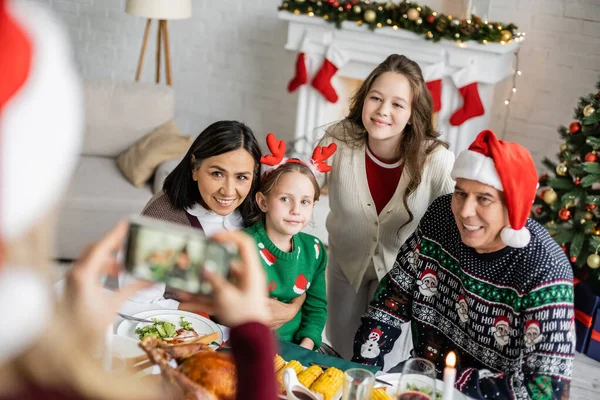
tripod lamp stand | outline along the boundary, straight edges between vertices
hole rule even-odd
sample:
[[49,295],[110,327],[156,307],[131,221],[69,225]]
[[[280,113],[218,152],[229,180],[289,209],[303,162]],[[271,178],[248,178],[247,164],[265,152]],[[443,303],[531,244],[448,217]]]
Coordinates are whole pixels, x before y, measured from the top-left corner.
[[165,73],[167,83],[170,87],[172,83],[171,63],[167,20],[172,19],[183,19],[190,18],[192,14],[192,0],[126,0],[126,13],[147,18],[143,39],[136,72],[135,80],[139,81],[141,74],[150,28],[153,18],[158,21],[156,56],[156,83],[160,83],[161,58],[163,57],[162,46],[164,46],[164,51]]

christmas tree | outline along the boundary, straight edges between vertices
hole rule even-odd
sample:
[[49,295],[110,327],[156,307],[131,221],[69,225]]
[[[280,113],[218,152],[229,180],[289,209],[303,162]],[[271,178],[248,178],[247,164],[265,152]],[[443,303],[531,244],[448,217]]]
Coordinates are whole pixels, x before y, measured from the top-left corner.
[[568,127],[562,126],[557,130],[564,141],[561,145],[557,163],[549,159],[543,161],[544,165],[556,174],[552,178],[545,174],[540,177],[540,189],[532,211],[534,219],[543,224],[553,237],[561,246],[570,260],[576,277],[587,282],[600,296],[600,161],[598,155],[600,151],[600,79],[596,85],[596,92],[580,98],[574,113],[574,120]]

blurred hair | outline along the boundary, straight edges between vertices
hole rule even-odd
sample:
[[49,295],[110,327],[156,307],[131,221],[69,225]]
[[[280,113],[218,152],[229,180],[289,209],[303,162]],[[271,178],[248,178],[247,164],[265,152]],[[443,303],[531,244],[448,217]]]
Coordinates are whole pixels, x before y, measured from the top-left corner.
[[[271,171],[267,172],[263,177],[259,190],[264,196],[268,197],[270,194],[276,187],[283,175],[294,172],[299,173],[308,178],[314,187],[315,192],[313,201],[318,201],[320,197],[320,188],[316,178],[310,168],[301,162],[296,162],[287,160],[288,162]],[[258,209],[260,211],[252,218],[251,223],[253,224],[264,218],[265,213]]]
[[408,205],[408,198],[416,189],[421,182],[423,166],[428,155],[440,145],[448,148],[448,144],[438,139],[440,135],[434,128],[432,121],[433,109],[431,96],[425,84],[421,70],[418,64],[403,55],[393,54],[376,67],[363,82],[351,98],[348,116],[333,127],[327,130],[327,134],[353,147],[363,146],[367,142],[368,134],[362,120],[362,111],[365,100],[375,80],[385,73],[390,72],[403,75],[408,79],[412,92],[411,117],[402,134],[396,153],[398,158],[402,160],[405,166],[410,172],[410,179],[403,197],[403,203],[409,215],[409,219],[403,226],[411,222],[414,217]]
[[193,179],[192,172],[199,167],[204,159],[216,156],[243,148],[250,153],[255,162],[250,192],[238,208],[242,217],[244,226],[249,226],[249,219],[259,212],[254,198],[259,185],[261,149],[251,129],[243,123],[236,121],[219,121],[212,124],[199,134],[182,160],[164,181],[163,189],[174,209],[182,210],[191,207],[197,203],[208,209],[199,192],[197,184]]

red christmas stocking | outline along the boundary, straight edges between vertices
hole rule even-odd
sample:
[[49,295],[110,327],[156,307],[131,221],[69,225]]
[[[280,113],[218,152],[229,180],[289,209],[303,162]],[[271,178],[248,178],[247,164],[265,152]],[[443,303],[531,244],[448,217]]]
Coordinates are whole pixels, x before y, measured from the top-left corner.
[[296,74],[290,81],[288,85],[288,92],[292,92],[296,90],[300,86],[307,83],[308,79],[307,70],[305,60],[305,53],[302,52],[298,54],[296,62]]
[[331,103],[336,103],[338,99],[338,96],[335,90],[331,84],[331,79],[343,65],[347,64],[348,57],[342,50],[332,45],[330,45],[327,52],[326,57],[320,69],[317,73],[312,82],[312,86],[317,90]]
[[444,61],[438,63],[429,65],[423,68],[423,77],[430,92],[432,98],[433,108],[433,112],[440,112],[442,105],[441,100],[442,80],[445,68]]
[[450,119],[450,124],[453,126],[457,126],[461,125],[466,121],[472,118],[483,115],[485,111],[478,92],[478,84],[475,80],[472,73],[473,69],[471,66],[455,72],[452,77],[463,99],[463,106],[452,115]]
[[290,81],[288,85],[288,92],[293,92],[299,87],[304,84],[308,82],[307,63],[307,58],[306,52],[308,45],[308,40],[304,39],[302,43],[300,48],[300,52],[297,57],[296,62],[296,74]]

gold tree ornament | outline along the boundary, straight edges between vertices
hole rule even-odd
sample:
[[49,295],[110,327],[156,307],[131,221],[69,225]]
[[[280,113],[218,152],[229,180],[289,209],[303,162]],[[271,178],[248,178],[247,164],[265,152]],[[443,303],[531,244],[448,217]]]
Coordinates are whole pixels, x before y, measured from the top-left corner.
[[568,147],[567,143],[562,143],[560,146],[560,151],[563,152],[567,150],[568,148]]
[[589,255],[587,259],[587,264],[590,268],[595,269],[596,269],[600,267],[600,255],[598,255],[598,250],[597,248],[596,253]]
[[511,31],[507,30],[502,30],[501,33],[501,40],[506,42],[512,39],[512,35]]
[[589,221],[593,219],[594,217],[593,213],[592,213],[588,211],[584,214],[584,218]]
[[553,189],[549,189],[548,191],[547,189],[543,195],[543,198],[542,198],[544,202],[550,205],[554,203],[557,199],[558,195],[557,194]]
[[418,10],[414,8],[410,8],[406,13],[409,20],[414,21],[415,21],[420,18],[420,14]]
[[369,9],[365,11],[364,16],[364,20],[370,23],[371,22],[375,21],[377,17],[377,15],[375,11],[371,9]]
[[595,112],[595,111],[594,107],[590,104],[588,104],[583,110],[583,115],[586,117],[588,117],[594,114]]
[[561,163],[556,166],[556,173],[560,176],[564,176],[567,174],[568,170],[568,168],[566,164],[565,163]]

